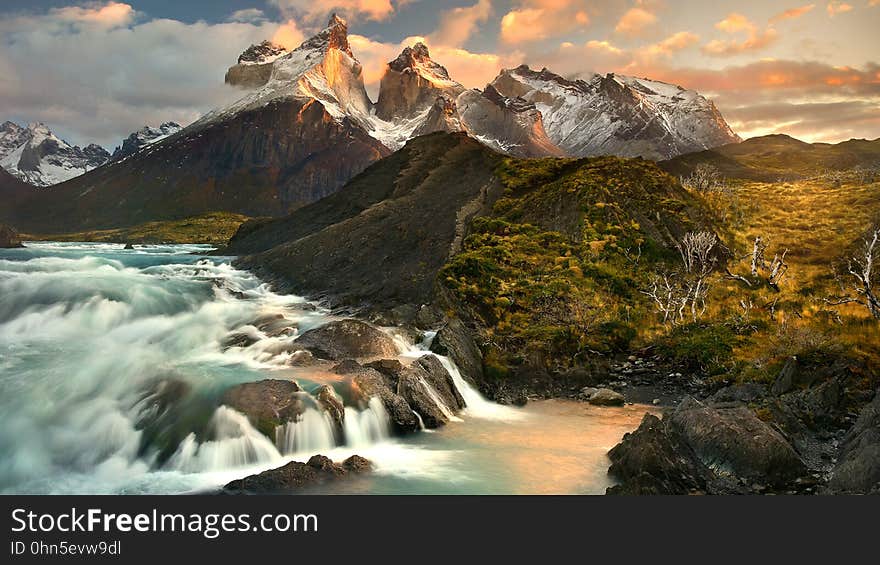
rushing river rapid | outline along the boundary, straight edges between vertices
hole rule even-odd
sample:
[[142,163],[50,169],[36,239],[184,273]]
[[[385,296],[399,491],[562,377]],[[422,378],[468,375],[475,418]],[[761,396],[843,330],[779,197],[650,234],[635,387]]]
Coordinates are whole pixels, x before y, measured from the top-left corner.
[[[566,401],[537,402],[520,409],[499,406],[483,399],[460,375],[449,359],[441,358],[468,406],[442,429],[392,438],[387,413],[377,400],[362,408],[345,407],[344,438],[336,438],[325,415],[310,408],[299,421],[277,429],[274,440],[257,431],[243,415],[221,404],[222,392],[237,384],[268,379],[295,379],[307,392],[323,384],[337,385],[338,377],[293,367],[283,345],[304,332],[335,319],[331,313],[296,296],[278,295],[250,273],[233,268],[228,258],[201,256],[210,248],[190,245],[144,246],[132,251],[110,244],[32,243],[25,249],[0,251],[0,493],[182,493],[211,491],[231,480],[321,453],[338,460],[355,453],[374,461],[374,474],[326,488],[322,492],[402,493],[602,493],[609,484],[606,451],[638,425],[646,407],[597,408]],[[253,325],[256,319],[281,319],[291,331],[269,336]],[[423,356],[425,344],[412,344],[397,336],[402,359]],[[230,345],[230,334],[251,336],[246,342]]]

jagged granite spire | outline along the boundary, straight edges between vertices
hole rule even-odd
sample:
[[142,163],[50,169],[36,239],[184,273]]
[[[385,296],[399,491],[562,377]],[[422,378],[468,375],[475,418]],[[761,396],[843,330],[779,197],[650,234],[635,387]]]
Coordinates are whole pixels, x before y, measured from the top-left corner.
[[334,13],[330,18],[327,27],[321,32],[304,42],[298,49],[314,49],[319,48],[336,49],[344,52],[354,59],[354,55],[351,50],[348,39],[348,26],[346,21]]

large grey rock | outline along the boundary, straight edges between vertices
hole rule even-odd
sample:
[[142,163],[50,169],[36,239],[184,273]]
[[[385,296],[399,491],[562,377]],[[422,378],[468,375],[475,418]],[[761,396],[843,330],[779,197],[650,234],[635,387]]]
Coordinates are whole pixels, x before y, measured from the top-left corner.
[[713,493],[712,487],[714,479],[712,471],[705,466],[680,434],[671,433],[666,422],[651,414],[646,414],[637,430],[624,436],[621,442],[609,451],[608,455],[612,463],[608,473],[621,483],[606,490],[608,494],[639,495],[679,495],[701,493]]
[[441,355],[447,356],[455,363],[463,377],[473,383],[477,383],[483,381],[483,373],[482,354],[475,341],[472,333],[459,318],[449,318],[446,323],[437,333],[431,345],[431,351]]
[[382,360],[371,363],[367,367],[374,368],[383,374],[389,387],[406,400],[411,409],[418,413],[426,428],[436,428],[446,424],[453,415],[465,406],[465,401],[456,387],[451,376],[436,356],[427,354],[407,365],[403,364],[396,360]]
[[319,358],[330,360],[359,359],[396,356],[399,352],[394,340],[387,334],[365,322],[352,319],[347,319],[328,323],[323,326],[303,333],[293,344],[295,348],[309,351]]
[[621,406],[625,404],[625,399],[623,395],[612,390],[604,388],[600,388],[591,394],[588,400],[590,404],[601,406]]
[[872,402],[863,409],[856,423],[845,438],[840,450],[839,461],[834,469],[828,487],[830,492],[843,493],[867,493],[880,494],[880,393],[876,393]]
[[802,460],[789,443],[780,433],[758,418],[753,411],[740,404],[708,405],[688,396],[670,416],[670,424],[683,437],[703,463],[720,474],[764,481],[770,484],[780,485],[804,475],[807,470]]
[[406,400],[396,392],[396,387],[387,376],[372,368],[362,366],[352,360],[346,360],[333,368],[332,371],[340,375],[349,376],[352,381],[352,387],[357,402],[364,408],[372,397],[376,397],[380,399],[396,431],[400,433],[414,432],[420,429],[418,418]]
[[274,440],[276,427],[294,419],[305,411],[306,405],[304,398],[305,394],[296,382],[281,380],[265,380],[257,382],[245,383],[232,387],[225,392],[222,399],[224,404],[246,415],[253,425],[265,435]]

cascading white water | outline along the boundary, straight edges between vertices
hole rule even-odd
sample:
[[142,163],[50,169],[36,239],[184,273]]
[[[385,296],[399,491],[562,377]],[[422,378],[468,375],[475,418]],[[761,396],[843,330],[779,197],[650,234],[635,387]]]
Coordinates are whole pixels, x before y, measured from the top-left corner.
[[403,355],[413,358],[417,358],[429,354],[437,358],[452,377],[454,385],[464,399],[466,407],[463,413],[468,416],[483,419],[514,421],[526,417],[521,411],[494,403],[487,400],[461,374],[457,366],[447,357],[430,352],[430,347],[437,334],[436,331],[425,332],[425,339],[420,343],[412,347]]
[[[455,413],[444,401],[436,390],[432,385],[422,378],[418,380],[419,384],[434,404],[449,421],[462,421]],[[421,422],[421,418],[419,415],[419,419]]]
[[359,411],[351,407],[345,407],[344,432],[346,444],[352,447],[357,447],[374,444],[386,440],[390,437],[390,420],[381,400],[375,397],[370,400],[366,409]]
[[168,468],[190,473],[245,467],[255,464],[281,460],[281,455],[272,442],[250,424],[247,417],[225,406],[219,406],[213,415],[210,426],[213,438],[199,444],[193,432],[187,436],[167,464]]
[[331,449],[336,446],[334,424],[328,413],[309,408],[295,420],[277,427],[275,431],[277,448],[284,455],[307,453],[317,453]]

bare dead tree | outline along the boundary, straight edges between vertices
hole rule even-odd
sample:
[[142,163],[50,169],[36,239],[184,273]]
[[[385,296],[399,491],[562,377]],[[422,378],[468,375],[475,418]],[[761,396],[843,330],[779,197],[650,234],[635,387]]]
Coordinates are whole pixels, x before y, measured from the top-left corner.
[[766,246],[761,236],[757,236],[754,241],[753,250],[751,256],[751,272],[753,277],[757,277],[759,268],[764,263],[764,253]]
[[768,245],[767,240],[761,236],[757,236],[754,241],[751,252],[748,254],[750,277],[736,274],[727,269],[726,278],[741,282],[751,288],[762,280],[775,290],[779,291],[779,284],[789,270],[789,266],[785,259],[789,250],[785,249],[774,254],[773,259],[768,262],[766,256]]
[[706,163],[699,163],[689,176],[680,178],[681,185],[692,191],[705,194],[716,192],[724,192],[727,188],[727,184],[721,172],[716,166]]
[[688,232],[676,245],[682,261],[682,269],[676,272],[654,275],[649,286],[641,292],[650,298],[654,303],[658,313],[662,314],[664,323],[678,324],[684,321],[688,311],[695,323],[707,309],[707,298],[710,288],[708,280],[717,263],[717,252],[718,238],[713,232]]
[[689,232],[676,244],[685,266],[686,284],[689,290],[689,300],[691,308],[692,318],[696,322],[699,315],[703,314],[707,308],[706,299],[709,290],[708,283],[708,278],[714,269],[717,263],[716,247],[718,243],[717,235],[711,232]]
[[[874,226],[871,230],[857,256],[850,259],[847,264],[847,274],[851,276],[852,288],[849,294],[823,300],[827,305],[836,306],[854,303],[860,304],[867,308],[873,318],[880,320],[880,298],[877,294],[877,286],[880,282],[875,263],[880,257],[880,226]],[[845,284],[840,285],[845,288]]]
[[874,264],[880,251],[877,244],[880,239],[880,227],[874,227],[872,232],[864,242],[864,247],[860,255],[852,259],[849,263],[849,273],[857,280],[856,292],[861,298],[863,303],[875,319],[880,319],[880,300],[875,292],[875,285],[878,281],[874,268]]
[[682,319],[688,300],[687,290],[679,282],[674,274],[659,274],[653,276],[649,287],[641,292],[653,301],[657,310],[663,317],[663,324],[676,324]]

